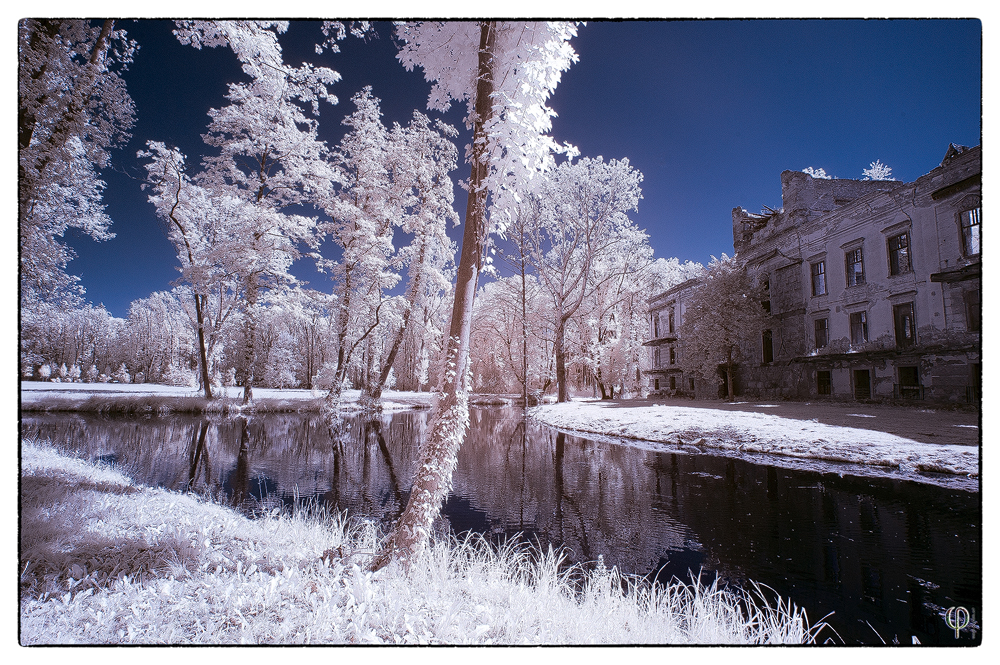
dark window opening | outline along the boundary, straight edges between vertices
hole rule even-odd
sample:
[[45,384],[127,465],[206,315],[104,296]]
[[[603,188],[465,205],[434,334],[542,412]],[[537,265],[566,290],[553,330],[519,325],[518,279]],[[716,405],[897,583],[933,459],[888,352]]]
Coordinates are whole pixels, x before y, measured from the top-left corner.
[[653,333],[653,338],[655,339],[659,337],[659,315],[657,311],[651,314]]
[[825,262],[821,261],[811,265],[811,273],[812,295],[815,296],[825,295],[827,293],[825,273]]
[[814,320],[815,348],[820,349],[826,347],[829,342],[829,333],[828,318],[823,318]]
[[888,250],[890,275],[897,275],[908,272],[912,270],[908,233],[902,233],[888,239]]
[[654,379],[654,390],[659,390],[659,379]]
[[771,330],[763,330],[763,363],[769,363],[773,361],[773,338]]
[[866,368],[865,370],[854,370],[854,390],[856,399],[871,399],[870,372]]
[[860,344],[868,341],[868,333],[866,312],[861,311],[850,314],[851,344]]
[[669,363],[670,365],[674,365],[676,361],[676,353],[674,347],[670,347],[669,352]]
[[862,249],[858,248],[845,253],[845,263],[847,279],[847,286],[853,286],[865,284],[865,278]]
[[974,289],[964,293],[964,300],[966,312],[967,330],[971,332],[981,332],[981,298],[980,289]]
[[915,342],[915,326],[913,302],[893,306],[893,313],[896,343],[897,347],[907,347],[912,346]]
[[960,214],[960,218],[963,248],[963,254],[966,256],[972,256],[980,254],[980,236],[981,208],[978,207],[973,209],[965,211]]
[[668,333],[675,333],[675,317],[674,312],[672,308],[668,315]]
[[821,395],[832,395],[832,373],[828,370],[819,370],[817,373],[817,392]]
[[904,399],[921,399],[921,391],[919,375],[919,368],[916,366],[903,366],[897,368],[898,376],[898,392],[900,397]]
[[675,391],[676,387],[676,377],[671,376],[669,380],[670,382],[670,389]]
[[695,389],[695,381],[693,378],[689,378],[689,389],[692,391],[696,390]]
[[769,278],[765,277],[762,282],[763,299],[761,304],[766,314],[771,314],[770,287]]

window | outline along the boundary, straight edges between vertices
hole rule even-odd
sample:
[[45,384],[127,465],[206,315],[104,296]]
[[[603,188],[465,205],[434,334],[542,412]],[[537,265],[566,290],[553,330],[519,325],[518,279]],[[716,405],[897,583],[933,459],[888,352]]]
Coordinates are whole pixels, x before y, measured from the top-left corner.
[[659,314],[660,313],[656,312],[651,313],[652,333],[653,338],[655,339],[659,337]]
[[825,275],[825,262],[823,261],[811,264],[811,272],[812,294],[814,296],[818,296],[827,294],[826,280]]
[[965,211],[960,214],[960,221],[964,256],[974,256],[980,254],[980,234],[981,206]]
[[826,347],[829,342],[829,327],[827,318],[823,318],[814,320],[814,326],[815,348],[820,349]]
[[693,378],[689,378],[688,382],[689,386],[689,390],[694,391],[695,389],[695,381]]
[[768,363],[773,362],[773,341],[772,330],[763,330],[763,363]]
[[914,308],[912,302],[893,306],[893,313],[896,342],[897,347],[907,347],[912,346],[915,342]]
[[977,332],[981,331],[981,309],[980,304],[981,298],[979,289],[975,289],[963,293],[967,319],[967,330],[971,332]]
[[865,284],[865,279],[862,249],[858,248],[848,251],[845,255],[845,261],[847,280],[847,286],[855,286]]
[[676,362],[676,354],[675,349],[674,347],[670,347],[669,352],[669,364],[673,366]]
[[821,395],[832,395],[832,386],[831,371],[827,370],[819,370],[817,373],[817,393]]
[[669,380],[671,390],[675,390],[676,388],[676,377],[672,376],[671,376]]
[[909,244],[909,232],[904,233],[888,238],[889,271],[891,275],[897,275],[911,271],[911,260]]
[[659,390],[659,379],[654,379],[654,390]]
[[654,368],[660,367],[661,363],[661,350],[658,346],[654,350],[654,357],[653,364]]
[[862,312],[850,313],[851,344],[860,344],[868,341],[868,332],[866,312]]
[[675,318],[674,309],[670,309],[668,316],[668,333],[675,333]]
[[762,303],[761,303],[765,313],[770,314],[771,312],[770,289],[769,276],[764,276],[761,283],[762,290],[763,294]]

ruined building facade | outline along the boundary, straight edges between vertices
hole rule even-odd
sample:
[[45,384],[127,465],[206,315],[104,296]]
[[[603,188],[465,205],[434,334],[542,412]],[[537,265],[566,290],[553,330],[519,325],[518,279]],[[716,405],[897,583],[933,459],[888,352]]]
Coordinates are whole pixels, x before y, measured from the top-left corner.
[[649,349],[649,370],[645,371],[648,393],[654,395],[675,395],[716,397],[716,386],[706,386],[701,378],[684,371],[681,362],[681,341],[679,337],[679,329],[685,313],[687,303],[700,284],[700,278],[694,278],[677,285],[649,300],[649,340],[643,344]]
[[[732,213],[734,250],[765,293],[762,306],[769,313],[759,339],[748,341],[748,358],[735,371],[736,395],[818,399],[904,399],[978,403],[981,378],[981,149],[950,145],[940,166],[913,182],[824,179],[793,171],[782,172],[782,209],[768,214],[753,214],[738,206]],[[714,396],[717,386],[698,386],[662,362],[665,347],[678,346],[679,339],[662,336],[662,313],[657,331],[652,320],[648,345],[661,362],[653,359],[648,388],[654,393],[657,378],[697,396]],[[681,295],[693,293],[698,280],[692,280],[650,300],[651,314],[675,308],[675,331],[683,312]]]
[[782,397],[887,398],[961,402],[977,402],[980,379],[981,284],[981,149],[950,145],[940,166],[913,182],[816,179],[803,172],[782,172],[782,210],[769,215],[752,215],[742,208],[733,209],[734,248],[749,272],[768,291],[770,313],[758,347],[757,362],[743,363],[739,377],[742,390],[750,395]]

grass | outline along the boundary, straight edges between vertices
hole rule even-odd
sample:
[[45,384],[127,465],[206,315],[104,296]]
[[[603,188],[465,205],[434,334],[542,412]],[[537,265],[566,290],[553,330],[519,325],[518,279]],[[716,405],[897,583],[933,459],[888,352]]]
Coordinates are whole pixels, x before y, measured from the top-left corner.
[[289,514],[274,510],[256,521],[198,496],[139,486],[116,470],[64,456],[45,444],[23,441],[21,471],[20,644],[358,644],[764,644],[813,643],[823,624],[810,626],[804,611],[784,601],[769,603],[760,589],[750,595],[692,581],[662,585],[624,576],[602,564],[569,567],[560,553],[513,542],[498,547],[477,536],[438,538],[408,572],[396,563],[372,575],[364,567],[382,536],[370,522],[352,522],[316,509]]

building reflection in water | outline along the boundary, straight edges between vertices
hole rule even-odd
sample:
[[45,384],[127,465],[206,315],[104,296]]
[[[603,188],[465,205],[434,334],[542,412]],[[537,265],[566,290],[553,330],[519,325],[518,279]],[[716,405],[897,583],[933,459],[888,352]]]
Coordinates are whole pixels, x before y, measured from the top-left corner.
[[[683,450],[649,450],[577,437],[524,421],[517,409],[472,409],[469,435],[460,450],[452,493],[444,507],[441,529],[475,530],[497,540],[519,534],[527,542],[567,547],[572,561],[604,560],[625,572],[667,580],[703,569],[734,585],[756,580],[807,609],[812,621],[834,612],[829,621],[848,643],[910,642],[914,635],[924,644],[971,643],[967,633],[957,643],[940,616],[950,606],[981,607],[981,510],[977,494],[898,480],[862,478],[789,469]],[[315,502],[389,524],[405,506],[419,445],[427,429],[428,411],[390,414],[372,422],[350,417],[334,428],[315,415],[277,414],[249,418],[161,417],[142,420],[110,420],[73,414],[24,415],[23,433],[48,438],[92,459],[114,459],[141,483],[225,495],[238,506]]]

